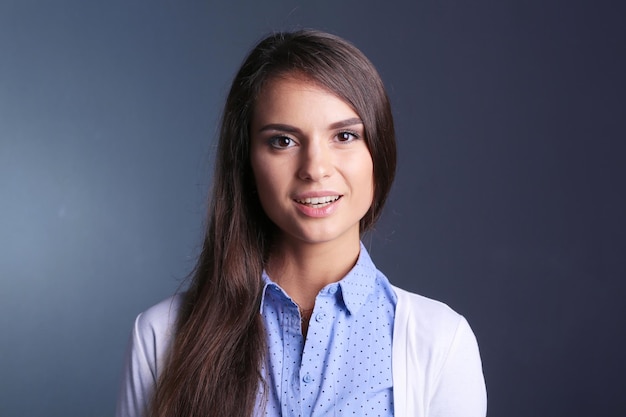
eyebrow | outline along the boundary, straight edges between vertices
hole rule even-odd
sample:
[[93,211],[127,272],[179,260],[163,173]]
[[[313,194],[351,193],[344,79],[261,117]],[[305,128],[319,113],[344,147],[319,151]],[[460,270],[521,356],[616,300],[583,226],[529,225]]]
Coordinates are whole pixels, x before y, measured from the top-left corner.
[[[268,124],[259,129],[259,133],[267,131],[279,131],[283,132],[297,134],[302,132],[299,128],[290,125],[284,124]],[[330,130],[338,129],[356,125],[363,124],[361,118],[351,118],[345,120],[339,121],[331,124],[329,127]]]

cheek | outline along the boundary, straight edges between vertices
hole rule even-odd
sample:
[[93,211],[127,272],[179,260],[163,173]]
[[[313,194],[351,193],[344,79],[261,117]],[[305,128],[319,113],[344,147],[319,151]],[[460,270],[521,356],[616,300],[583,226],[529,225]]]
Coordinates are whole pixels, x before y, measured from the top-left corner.
[[252,161],[252,170],[257,193],[263,207],[266,213],[269,205],[271,209],[272,202],[277,200],[276,199],[280,189],[280,177],[276,170],[271,168],[271,165],[267,164],[262,161]]
[[373,168],[373,162],[368,151],[368,158],[364,160],[363,165],[362,163],[363,168],[362,173],[362,179],[363,189],[368,191],[368,195],[369,203],[372,204],[375,192],[375,184]]
[[373,202],[375,185],[373,170],[373,164],[369,154],[358,157],[350,165],[350,181],[356,199],[355,202],[358,206],[354,207],[364,214],[371,206]]

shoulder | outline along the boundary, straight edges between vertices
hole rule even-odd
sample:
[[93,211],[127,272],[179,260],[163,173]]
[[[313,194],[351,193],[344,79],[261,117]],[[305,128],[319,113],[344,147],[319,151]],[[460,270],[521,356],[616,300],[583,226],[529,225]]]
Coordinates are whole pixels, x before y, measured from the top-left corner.
[[477,352],[477,343],[472,330],[466,319],[447,305],[441,302],[394,287],[393,288],[398,298],[394,323],[394,343],[399,348],[403,346],[417,354],[416,358],[421,360],[434,361],[442,366],[451,351]]
[[392,286],[392,288],[397,297],[396,316],[396,323],[401,326],[408,326],[419,332],[424,337],[442,337],[446,335],[452,337],[461,323],[465,321],[461,315],[444,303]]
[[163,333],[165,332],[172,331],[176,324],[183,296],[182,294],[176,294],[154,305],[137,316],[136,321],[136,329],[142,333],[149,332]]
[[184,295],[175,295],[164,300],[138,315],[135,321],[126,356],[126,363],[122,378],[116,413],[117,417],[146,416],[146,412],[172,341],[174,339],[177,319],[182,301]]
[[183,298],[183,294],[177,294],[162,301],[146,310],[137,316],[133,331],[133,344],[132,348],[136,356],[143,356],[146,363],[150,368],[156,378],[159,372],[165,355],[168,350],[175,335],[178,316]]

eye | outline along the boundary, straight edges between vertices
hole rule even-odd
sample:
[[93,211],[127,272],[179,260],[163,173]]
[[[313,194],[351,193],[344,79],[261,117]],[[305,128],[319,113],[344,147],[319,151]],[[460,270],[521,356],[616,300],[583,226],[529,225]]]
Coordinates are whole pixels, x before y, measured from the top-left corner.
[[270,139],[270,146],[277,149],[283,149],[295,146],[295,141],[289,137],[285,136],[275,136]]
[[359,138],[359,136],[356,132],[348,131],[343,131],[337,134],[337,140],[340,142],[350,142],[354,140]]

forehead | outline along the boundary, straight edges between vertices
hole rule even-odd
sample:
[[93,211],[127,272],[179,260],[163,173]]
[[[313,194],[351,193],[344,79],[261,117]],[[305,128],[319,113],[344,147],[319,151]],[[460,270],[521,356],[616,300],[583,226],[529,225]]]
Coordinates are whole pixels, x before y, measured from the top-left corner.
[[267,80],[256,98],[253,109],[253,124],[275,118],[288,117],[304,117],[314,119],[321,119],[325,114],[326,118],[358,117],[357,113],[349,103],[326,87],[308,77],[289,75],[275,76]]

